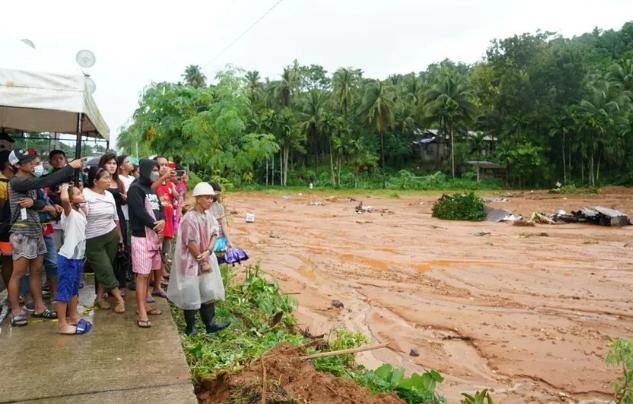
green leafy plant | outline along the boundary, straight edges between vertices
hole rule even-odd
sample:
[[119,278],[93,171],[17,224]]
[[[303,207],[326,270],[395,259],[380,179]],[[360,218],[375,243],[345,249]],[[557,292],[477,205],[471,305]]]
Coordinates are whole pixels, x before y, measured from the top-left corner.
[[[194,379],[198,379],[202,376],[212,376],[223,370],[238,370],[282,342],[287,342],[297,346],[303,343],[304,337],[294,330],[294,318],[292,314],[295,304],[291,298],[282,294],[277,284],[266,279],[258,266],[247,267],[243,283],[236,283],[233,279],[233,270],[224,264],[221,268],[225,285],[226,300],[217,304],[216,311],[218,316],[230,320],[231,326],[210,338],[203,334],[182,337],[182,342]],[[172,314],[181,331],[185,328],[181,310],[172,306]],[[197,329],[205,329],[200,322]]]
[[495,404],[488,390],[484,389],[485,390],[475,392],[474,394],[462,393],[465,398],[461,400],[461,404]]
[[[343,377],[354,378],[354,373],[356,366],[354,362],[354,354],[346,354],[319,358],[313,360],[313,364],[317,370],[331,373],[339,377]],[[325,352],[334,351],[359,347],[367,342],[366,336],[360,333],[356,333],[345,329],[336,329],[334,332],[334,337],[328,341],[328,348],[321,351]],[[310,351],[315,353],[315,350]]]
[[432,212],[432,216],[442,219],[451,220],[462,220],[481,221],[486,217],[485,208],[483,203],[478,196],[471,192],[469,193],[458,193],[450,195],[445,194],[433,205]]
[[612,382],[612,386],[614,390],[614,398],[616,403],[624,403],[628,404],[633,403],[633,339],[617,339],[611,343],[605,362],[609,365],[622,367],[622,374],[619,378]]
[[445,402],[443,398],[435,393],[435,387],[445,379],[437,372],[433,370],[428,371],[422,374],[414,373],[409,377],[404,377],[404,369],[400,368],[393,368],[390,364],[385,364],[374,370],[366,370],[360,374],[357,380],[374,392],[388,392],[395,391],[401,399],[411,404],[425,403],[432,404]]

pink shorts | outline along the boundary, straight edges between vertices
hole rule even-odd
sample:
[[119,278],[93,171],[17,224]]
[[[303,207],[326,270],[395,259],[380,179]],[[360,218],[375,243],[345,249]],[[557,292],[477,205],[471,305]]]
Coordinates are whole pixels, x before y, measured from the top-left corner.
[[146,237],[138,237],[132,236],[131,240],[132,262],[133,272],[143,275],[148,275],[153,270],[159,270],[162,264],[161,257],[161,250],[156,248]]

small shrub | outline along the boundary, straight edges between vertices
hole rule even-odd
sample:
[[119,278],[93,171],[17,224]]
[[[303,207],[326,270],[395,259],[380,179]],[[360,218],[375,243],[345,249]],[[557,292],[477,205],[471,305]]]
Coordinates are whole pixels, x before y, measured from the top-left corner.
[[614,390],[614,398],[616,403],[633,403],[633,339],[618,339],[611,343],[609,351],[606,358],[606,363],[609,365],[622,367],[622,374],[619,378],[612,382],[612,386]]
[[474,192],[468,193],[458,193],[451,195],[444,194],[433,206],[432,211],[432,216],[438,218],[448,220],[461,220],[480,221],[484,220],[486,216],[484,204]]
[[492,397],[486,388],[482,391],[478,391],[473,394],[461,393],[465,398],[461,400],[461,404],[494,404]]

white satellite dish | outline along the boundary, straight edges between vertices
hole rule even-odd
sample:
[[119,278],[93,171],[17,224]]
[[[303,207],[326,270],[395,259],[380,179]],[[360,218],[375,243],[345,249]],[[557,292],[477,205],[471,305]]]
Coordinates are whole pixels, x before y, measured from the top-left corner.
[[33,49],[36,49],[35,44],[30,39],[24,38],[26,39],[21,39],[21,43],[22,42]]
[[76,61],[78,65],[84,68],[89,68],[93,66],[95,64],[96,60],[94,53],[89,50],[84,50],[77,51],[76,57]]
[[89,91],[92,95],[95,92],[96,88],[96,83],[90,77],[86,77],[86,83]]

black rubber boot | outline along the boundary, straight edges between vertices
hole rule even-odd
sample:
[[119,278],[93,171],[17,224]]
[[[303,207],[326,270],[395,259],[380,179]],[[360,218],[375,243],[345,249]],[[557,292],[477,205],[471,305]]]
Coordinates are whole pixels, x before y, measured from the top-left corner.
[[196,315],[196,311],[194,310],[184,310],[184,316],[186,324],[186,326],[185,331],[186,335],[193,335],[197,333],[197,330],[195,326]]
[[209,303],[207,304],[202,304],[200,309],[201,317],[206,329],[207,335],[210,335],[225,328],[229,326],[230,323],[226,322],[218,323],[214,323],[213,320],[215,316],[215,307],[214,303]]

